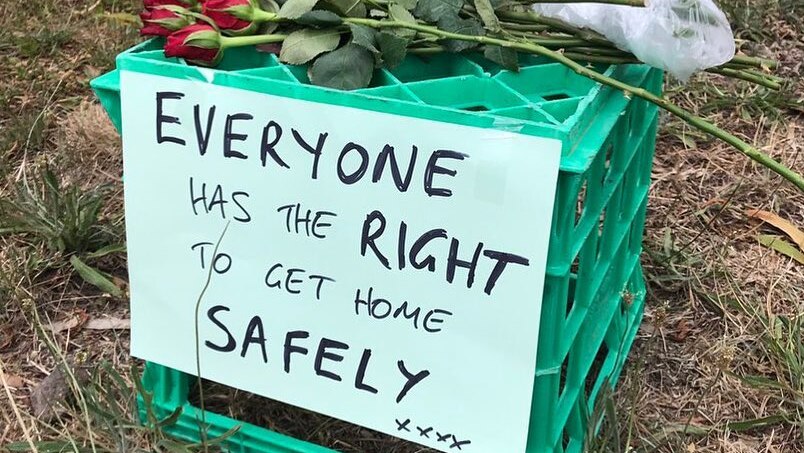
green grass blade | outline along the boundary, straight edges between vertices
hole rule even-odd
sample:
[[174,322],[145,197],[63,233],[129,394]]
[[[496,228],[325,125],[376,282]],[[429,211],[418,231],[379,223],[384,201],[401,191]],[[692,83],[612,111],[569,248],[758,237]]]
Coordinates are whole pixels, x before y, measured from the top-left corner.
[[99,271],[84,263],[81,259],[74,255],[69,259],[72,266],[85,281],[100,289],[105,292],[117,297],[123,297],[123,291],[119,288],[110,280]]
[[795,260],[801,264],[804,264],[804,253],[799,250],[792,244],[779,236],[771,235],[758,235],[757,238],[761,244]]

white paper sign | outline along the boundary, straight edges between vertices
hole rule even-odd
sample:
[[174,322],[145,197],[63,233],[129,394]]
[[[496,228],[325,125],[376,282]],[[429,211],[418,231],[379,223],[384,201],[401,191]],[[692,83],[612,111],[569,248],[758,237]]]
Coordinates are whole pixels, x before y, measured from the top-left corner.
[[526,446],[548,240],[561,142],[490,129],[482,129],[274,96],[209,84],[123,71],[122,98],[126,220],[131,291],[132,355],[192,374],[196,374],[195,309],[211,268],[211,279],[199,306],[200,360],[203,377],[332,416],[446,452],[522,453]]

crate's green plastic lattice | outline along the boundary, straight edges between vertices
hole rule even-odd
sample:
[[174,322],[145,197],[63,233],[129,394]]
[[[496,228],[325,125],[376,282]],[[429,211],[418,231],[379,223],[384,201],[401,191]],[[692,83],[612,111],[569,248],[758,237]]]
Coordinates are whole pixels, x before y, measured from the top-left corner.
[[[614,387],[641,320],[645,293],[639,258],[657,122],[657,108],[640,99],[630,98],[542,58],[522,57],[520,72],[506,71],[479,56],[446,54],[429,57],[409,56],[398,68],[376,70],[370,87],[348,93],[311,86],[305,68],[282,65],[274,55],[244,48],[229,51],[217,70],[189,66],[179,60],[164,58],[161,41],[147,41],[117,56],[117,70],[95,79],[92,85],[116,126],[121,129],[119,70],[128,70],[201,81],[277,95],[486,128],[497,128],[562,140],[562,154],[549,247],[527,453],[561,453],[582,451],[590,417],[602,386]],[[167,430],[180,437],[198,441],[200,410],[187,402],[193,377],[149,362],[143,380],[145,389],[153,395],[150,404],[162,418],[183,407],[179,420]],[[204,414],[212,438],[239,424],[241,429],[226,442],[228,451],[244,453],[271,452],[332,452],[333,450],[213,413]],[[663,73],[642,65],[595,67],[607,75],[659,94]]]

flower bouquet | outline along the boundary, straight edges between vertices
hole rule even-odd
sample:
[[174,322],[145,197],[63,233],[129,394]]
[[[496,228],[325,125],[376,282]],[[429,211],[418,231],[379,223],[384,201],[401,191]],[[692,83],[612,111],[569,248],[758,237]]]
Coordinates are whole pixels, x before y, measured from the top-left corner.
[[[607,76],[595,70],[593,63],[612,64],[637,64],[642,62],[631,53],[619,48],[601,34],[532,12],[533,1],[501,0],[287,0],[280,6],[272,0],[144,0],[141,34],[165,37],[165,56],[182,58],[194,65],[216,66],[229,48],[255,46],[278,53],[280,61],[294,65],[307,64],[310,81],[314,84],[335,89],[350,90],[368,86],[376,67],[394,68],[409,54],[425,55],[446,52],[481,52],[485,58],[507,69],[517,70],[520,53],[538,55],[565,65],[580,75],[648,101],[678,117],[694,127],[727,143],[740,152],[782,176],[804,192],[804,177],[739,138],[663,97]],[[780,90],[783,80],[769,73],[778,65],[774,61],[737,54],[730,61],[706,71],[758,84],[772,90]],[[601,3],[616,4],[623,8],[640,8],[642,0],[597,0]]]

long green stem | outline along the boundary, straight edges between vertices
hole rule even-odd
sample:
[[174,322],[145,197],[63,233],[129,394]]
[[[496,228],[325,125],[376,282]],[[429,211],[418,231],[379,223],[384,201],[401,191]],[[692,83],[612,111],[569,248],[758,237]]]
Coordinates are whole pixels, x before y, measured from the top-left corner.
[[615,65],[628,64],[638,64],[641,62],[637,59],[632,57],[627,57],[604,55],[598,55],[586,53],[574,52],[568,51],[563,53],[567,58],[577,62],[588,63],[617,64]]
[[618,49],[602,47],[588,47],[580,46],[572,49],[573,52],[577,52],[598,55],[603,55],[624,58],[631,58],[635,59],[636,57],[632,54]]
[[501,25],[502,28],[508,30],[524,31],[541,32],[549,30],[550,26],[539,24],[525,24],[510,22],[502,22]]
[[565,48],[570,48],[587,46],[589,42],[575,38],[558,38],[542,37],[542,38],[528,34],[524,38],[531,42],[533,42],[546,47]]
[[[638,7],[646,7],[644,0],[567,0],[528,0],[526,1],[518,2],[517,5],[522,6],[526,6],[543,3],[590,3],[603,4],[622,5]],[[371,0],[375,3],[386,5],[390,4],[393,0]]]
[[[550,28],[582,39],[592,44],[613,47],[613,44],[603,36],[591,30],[573,26],[560,20],[540,15],[536,13],[530,12],[513,11],[501,9],[496,11],[500,19],[519,23],[544,25]],[[474,12],[476,10],[471,6],[465,6],[464,9]]]
[[[586,48],[580,47],[569,49],[563,53],[566,57],[579,62],[611,64],[637,64],[641,62],[630,54],[625,52],[602,48]],[[736,69],[725,67],[707,69],[708,72],[746,81],[777,91],[781,89],[779,78],[773,76],[744,69]],[[415,47],[409,48],[408,52],[419,55],[427,55],[447,52],[447,49],[441,46],[429,46],[427,47]]]
[[[608,0],[604,1],[596,1],[593,3],[601,3],[606,4],[627,6],[640,7],[645,7],[645,2],[642,0]],[[525,3],[527,5],[543,3],[589,3],[589,0],[531,0]]]
[[705,71],[712,73],[718,74],[729,77],[749,81],[773,90],[781,90],[781,84],[773,80],[767,78],[762,75],[753,73],[743,70],[739,70],[728,68],[710,68]]
[[[697,116],[664,98],[642,88],[632,86],[616,79],[608,77],[577,61],[577,59],[589,61],[590,55],[569,53],[552,50],[531,40],[511,41],[487,36],[467,35],[445,31],[433,26],[410,22],[361,18],[343,18],[343,22],[362,25],[377,29],[387,28],[408,29],[435,36],[441,39],[449,39],[497,46],[546,57],[567,66],[578,74],[600,83],[622,91],[627,95],[633,95],[645,100],[671,113],[696,128],[727,143],[740,152],[791,182],[804,193],[804,177],[737,137],[723,130],[701,117]],[[285,40],[285,35],[257,35],[240,37],[222,37],[222,48],[279,42]],[[758,64],[762,66],[770,66],[769,62],[737,55],[733,61],[738,64]],[[281,20],[273,13],[263,12],[265,21],[276,21]],[[534,21],[530,13],[516,13]],[[511,19],[512,15],[507,17],[501,14],[501,17]],[[543,20],[541,16],[535,15],[538,19]],[[618,57],[603,56],[609,59]],[[624,62],[631,61],[625,58]]]
[[757,67],[761,68],[766,67],[770,69],[776,69],[778,66],[778,62],[773,60],[747,56],[743,55],[735,55],[730,62],[732,62],[740,64],[744,64],[748,66]]
[[[566,33],[588,41],[592,43],[607,46],[613,46],[611,42],[601,35],[589,30],[573,26],[560,20],[540,15],[534,12],[514,11],[502,9],[495,11],[502,21],[503,20],[526,25],[533,24],[547,26],[552,29]],[[759,68],[777,69],[779,63],[773,60],[743,55],[735,55],[729,63],[737,65]],[[466,5],[465,10],[475,12],[474,8]]]
[[224,49],[235,47],[241,47],[272,43],[283,42],[287,36],[283,34],[271,34],[269,35],[255,35],[231,37],[225,36],[221,36],[221,48]]
[[[502,9],[495,11],[501,19],[511,21],[503,24],[505,28],[510,30],[539,32],[553,30],[576,37],[576,41],[571,41],[567,38],[554,38],[557,39],[568,39],[563,47],[580,46],[584,47],[593,46],[614,51],[619,50],[605,37],[593,31],[571,25],[560,20],[540,15],[533,12],[513,11]],[[741,55],[735,55],[732,60],[721,66],[733,69],[742,69],[746,67],[776,69],[779,63],[773,60]],[[253,20],[257,22],[281,22],[287,20],[274,13],[255,8],[253,12]],[[615,4],[628,4],[632,6],[644,6],[644,0],[610,0],[602,1],[598,0],[594,3]],[[473,6],[467,5],[463,8],[469,12],[477,13]],[[387,4],[389,0],[372,0],[378,4]],[[258,44],[283,41],[284,37],[275,41],[259,41]],[[633,57],[629,52],[619,51],[624,53],[623,57]],[[584,2],[584,0],[571,0],[568,2]],[[554,2],[568,3],[564,0],[556,0]],[[781,80],[771,77],[770,78],[777,82]],[[549,3],[554,0],[547,0],[542,3]],[[531,1],[526,4],[540,3]],[[279,37],[283,35],[270,35]],[[560,45],[558,40],[555,45]],[[546,41],[544,45],[550,45]]]
[[215,244],[204,284],[198,297],[195,305],[194,314],[194,332],[195,348],[196,370],[196,376],[200,402],[200,424],[199,428],[202,446],[205,452],[208,452],[207,435],[208,427],[206,423],[206,418],[205,401],[201,368],[200,340],[199,319],[200,308],[204,297],[211,283],[214,259],[217,255],[218,249],[226,233],[231,222],[227,222],[218,240]]
[[359,18],[345,18],[343,21],[367,26],[378,29],[387,28],[402,28],[414,30],[438,36],[442,39],[451,39],[503,47],[546,57],[565,65],[578,74],[619,90],[628,95],[633,95],[645,100],[669,112],[698,129],[727,143],[743,154],[785,178],[804,192],[804,177],[737,137],[723,130],[701,117],[697,116],[666,99],[640,87],[635,87],[604,75],[575,61],[564,54],[530,42],[516,42],[486,36],[466,35],[444,31],[436,27],[415,23],[395,21],[383,21]]

